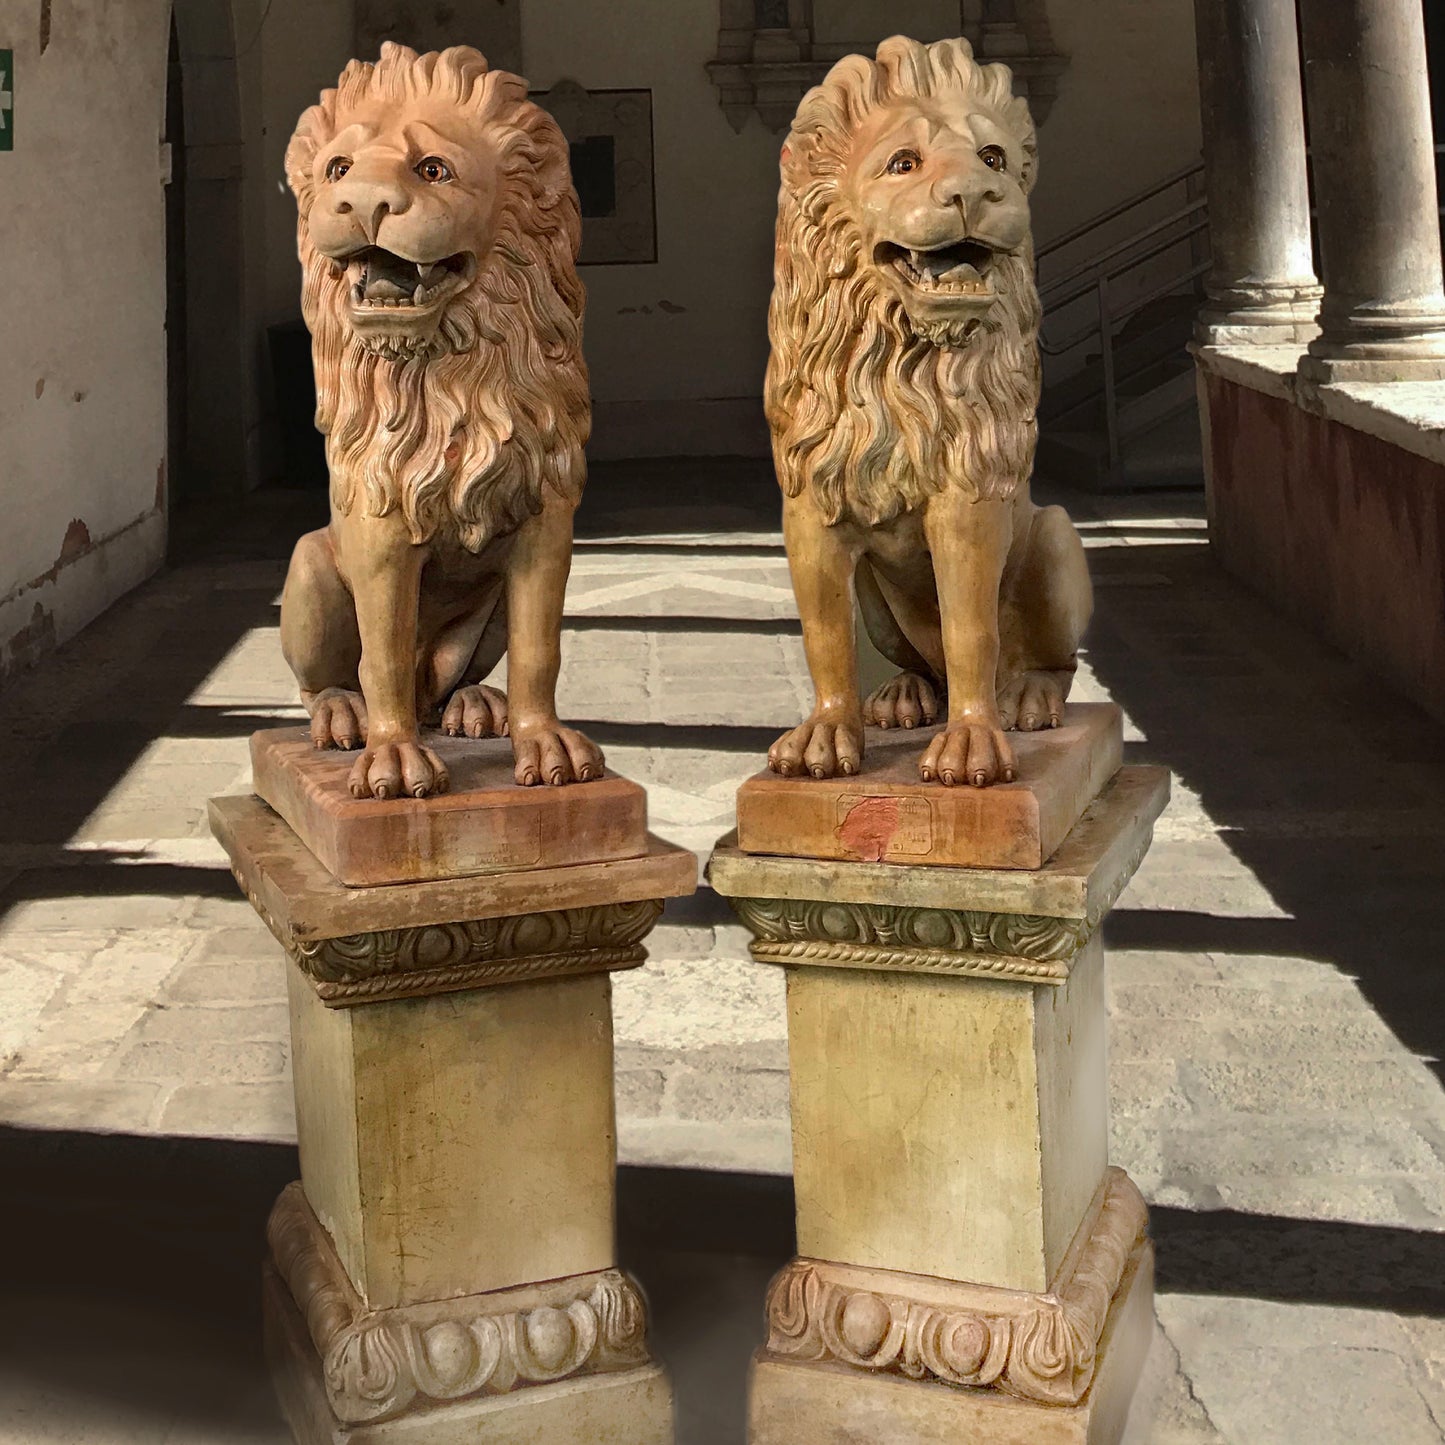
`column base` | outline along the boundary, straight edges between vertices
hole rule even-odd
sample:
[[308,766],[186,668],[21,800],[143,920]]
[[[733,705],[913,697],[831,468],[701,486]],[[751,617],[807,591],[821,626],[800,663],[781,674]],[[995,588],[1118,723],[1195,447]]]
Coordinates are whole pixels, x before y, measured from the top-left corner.
[[1241,299],[1232,304],[1229,297],[1210,298],[1197,317],[1194,338],[1198,344],[1220,346],[1258,345],[1273,346],[1309,343],[1319,335],[1318,316],[1322,295],[1320,287],[1291,288],[1286,294],[1253,300]]
[[1321,384],[1344,382],[1379,382],[1445,379],[1445,312],[1436,301],[1385,303],[1355,309],[1331,308],[1328,299],[1321,314],[1325,329],[1300,360],[1298,374],[1303,380]]
[[[1153,1248],[1146,1237],[1139,1238],[1131,1251],[1093,1354],[1093,1368],[1087,1387],[1074,1403],[1057,1403],[1012,1393],[1006,1389],[963,1386],[840,1362],[837,1358],[797,1359],[780,1357],[765,1347],[756,1352],[750,1377],[748,1445],[955,1445],[966,1440],[994,1445],[1115,1445],[1122,1439],[1132,1398],[1141,1377],[1153,1334]],[[952,1354],[974,1347],[969,1321],[919,1319],[909,1332],[922,1352]],[[869,1329],[868,1308],[855,1303],[835,1321],[841,1338]],[[1029,1297],[997,1290],[1000,1310],[1018,1310]]]
[[1419,354],[1389,358],[1374,356],[1322,356],[1308,353],[1300,359],[1298,374],[1302,380],[1321,385],[1355,382],[1435,381],[1445,380],[1445,352],[1437,356]]
[[263,1310],[266,1357],[281,1409],[298,1445],[473,1445],[484,1438],[491,1445],[673,1445],[673,1393],[666,1373],[647,1353],[644,1302],[632,1282],[615,1269],[503,1291],[371,1311],[360,1299],[299,1189],[295,1184],[281,1195],[268,1231],[272,1252],[263,1272]]

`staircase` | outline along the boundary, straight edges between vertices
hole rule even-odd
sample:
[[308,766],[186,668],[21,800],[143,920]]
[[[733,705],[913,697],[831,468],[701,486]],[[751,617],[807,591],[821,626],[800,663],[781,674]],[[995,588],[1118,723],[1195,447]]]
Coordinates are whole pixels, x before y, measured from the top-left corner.
[[1202,278],[1209,267],[1207,207],[1201,163],[1176,172],[1050,242],[1037,253],[1044,321],[1040,344],[1044,354],[1045,384],[1041,402],[1037,471],[1047,479],[1095,491],[1202,487],[1203,477],[1193,364],[1187,349],[1202,296]]

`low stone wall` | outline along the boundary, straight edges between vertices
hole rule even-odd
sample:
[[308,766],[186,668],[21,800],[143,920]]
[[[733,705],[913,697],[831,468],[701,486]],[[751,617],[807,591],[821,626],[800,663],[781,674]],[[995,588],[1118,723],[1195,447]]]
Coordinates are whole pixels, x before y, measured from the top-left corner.
[[[1445,719],[1445,450],[1439,425],[1430,426],[1425,398],[1401,384],[1341,387],[1306,393],[1281,369],[1220,365],[1200,354],[1200,399],[1203,412],[1211,542],[1226,570],[1365,664],[1436,717]],[[1401,387],[1398,406],[1380,405],[1390,388]]]

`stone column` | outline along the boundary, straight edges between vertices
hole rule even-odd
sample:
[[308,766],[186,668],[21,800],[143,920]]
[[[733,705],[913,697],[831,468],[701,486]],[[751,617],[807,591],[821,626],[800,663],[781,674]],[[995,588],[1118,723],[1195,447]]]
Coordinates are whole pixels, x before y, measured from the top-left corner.
[[264,1301],[268,1360],[284,1414],[299,1445],[470,1445],[480,1439],[531,1445],[672,1445],[671,1385],[647,1347],[645,1300],[615,1259],[615,1129],[610,971],[637,966],[664,899],[693,891],[696,867],[692,853],[653,840],[645,857],[358,889],[340,885],[280,818],[256,798],[213,799],[210,819],[243,890],[286,950],[301,1179],[284,1191],[270,1216]]
[[1104,958],[1098,927],[1142,859],[1169,791],[1165,769],[1120,768],[1048,862],[1038,869],[965,868],[745,854],[728,838],[714,851],[709,878],[754,934],[753,958],[786,969],[799,1256],[771,1284],[766,1309],[767,1340],[753,1357],[748,1445],[846,1445],[863,1440],[929,1445],[945,1440],[1028,1441],[1032,1445],[1112,1445],[1120,1439],[1152,1332],[1152,1257],[1144,1202],[1123,1171],[1109,1167]]
[[1325,286],[1319,334],[1301,364],[1301,375],[1323,381],[1445,378],[1445,298],[1442,294],[1441,243],[1421,0],[1299,0],[1313,165]]
[[1207,302],[1199,318],[1198,339],[1207,344],[1271,344],[1306,340],[1315,334],[1320,292],[1313,266],[1302,92],[1294,0],[1195,0],[1202,119],[1213,265],[1206,279]]

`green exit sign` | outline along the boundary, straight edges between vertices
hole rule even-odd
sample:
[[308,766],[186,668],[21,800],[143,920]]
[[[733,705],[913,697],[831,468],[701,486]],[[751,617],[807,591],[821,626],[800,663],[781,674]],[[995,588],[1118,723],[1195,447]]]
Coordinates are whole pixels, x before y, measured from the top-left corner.
[[13,151],[14,103],[14,80],[13,49],[0,49],[0,151]]

